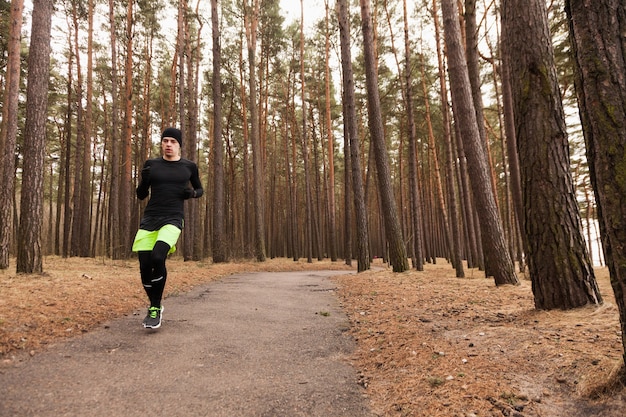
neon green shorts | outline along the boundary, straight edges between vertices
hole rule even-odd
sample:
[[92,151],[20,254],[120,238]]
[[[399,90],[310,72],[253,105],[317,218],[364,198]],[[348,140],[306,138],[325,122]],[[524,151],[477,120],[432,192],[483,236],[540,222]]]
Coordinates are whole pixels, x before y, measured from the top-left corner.
[[182,230],[173,225],[168,224],[155,231],[148,231],[143,229],[139,229],[136,234],[133,244],[132,249],[133,252],[144,251],[151,251],[157,241],[162,241],[168,244],[170,247],[168,254],[174,253],[176,249],[176,244]]

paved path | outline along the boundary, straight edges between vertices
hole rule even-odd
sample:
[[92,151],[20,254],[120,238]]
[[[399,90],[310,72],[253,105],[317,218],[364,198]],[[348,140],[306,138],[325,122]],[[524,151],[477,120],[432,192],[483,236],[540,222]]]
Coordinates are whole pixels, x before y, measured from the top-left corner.
[[0,416],[105,416],[109,417],[158,416],[206,416],[210,417],[265,416],[304,416],[345,417],[372,416],[354,370],[347,360],[355,345],[348,333],[349,323],[334,293],[334,284],[328,277],[339,272],[316,271],[291,273],[262,273],[234,275],[198,288],[186,294],[166,299],[163,326],[157,330],[146,330],[140,327],[144,312],[115,320],[98,330],[51,347],[41,354],[10,367],[0,367]]

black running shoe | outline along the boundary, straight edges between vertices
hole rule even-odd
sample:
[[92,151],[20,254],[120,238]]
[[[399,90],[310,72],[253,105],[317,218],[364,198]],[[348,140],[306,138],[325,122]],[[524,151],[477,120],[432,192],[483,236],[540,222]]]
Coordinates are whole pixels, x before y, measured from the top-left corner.
[[148,309],[148,313],[144,320],[143,319],[143,324],[144,328],[149,328],[156,329],[161,326],[162,318],[162,313],[165,307],[161,306],[162,307],[151,307]]

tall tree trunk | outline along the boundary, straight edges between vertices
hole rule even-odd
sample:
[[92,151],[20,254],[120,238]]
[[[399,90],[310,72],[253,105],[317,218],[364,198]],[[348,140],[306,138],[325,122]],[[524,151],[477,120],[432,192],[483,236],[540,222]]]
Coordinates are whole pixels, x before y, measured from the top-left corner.
[[[70,252],[70,238],[72,218],[71,199],[72,188],[74,183],[71,168],[72,142],[72,107],[73,87],[73,62],[74,54],[70,53],[68,61],[67,92],[66,112],[64,122],[64,127],[63,132],[64,136],[63,143],[62,160],[64,176],[64,184],[63,182],[64,195],[63,210],[64,208],[63,219],[62,248],[62,257],[68,257]],[[68,36],[68,43],[70,46],[72,42],[70,36]]]
[[[425,80],[424,66],[422,61],[422,74],[421,74],[426,117],[428,127],[430,147],[433,156],[435,177],[439,200],[442,211],[446,241],[451,257],[451,263],[455,270],[457,279],[465,276],[462,260],[461,249],[461,238],[459,222],[457,199],[455,189],[455,176],[454,153],[450,129],[449,116],[447,109],[447,100],[442,100],[444,108],[442,112],[443,118],[444,137],[447,163],[446,184],[448,195],[449,215],[443,191],[443,185],[440,176],[440,171],[434,138],[430,114],[430,107]],[[441,93],[447,95],[445,85],[445,79],[441,79],[442,84]]]
[[[344,193],[343,197],[344,211],[343,209],[344,218],[343,255],[345,264],[352,267],[353,249],[353,236],[352,232],[353,216],[353,212],[350,198],[353,192],[351,173],[352,166],[351,161],[351,153],[349,137],[346,121],[347,107],[344,99],[342,99],[342,112],[344,120],[343,127],[344,176]],[[346,94],[342,90],[342,96]]]
[[[101,158],[99,161],[100,172],[97,174],[94,173],[94,185],[97,176],[98,180],[96,187],[98,191],[94,218],[94,231],[91,242],[91,252],[95,257],[101,250],[101,243],[106,240],[106,238],[103,225],[104,223],[102,214],[105,206],[104,202],[106,195],[106,191],[105,184],[108,183],[108,179],[109,171],[105,167],[106,156],[109,152],[110,140],[109,142],[107,132],[104,133],[103,142],[104,145]],[[104,126],[108,126],[108,116],[106,113],[103,117]],[[103,98],[103,108],[106,109],[108,104],[106,98]],[[98,160],[94,152],[94,166],[98,166]],[[103,252],[105,256],[109,257],[111,256]]]
[[83,100],[84,102],[83,85],[83,73],[81,61],[81,56],[79,44],[79,37],[80,25],[78,16],[79,12],[79,6],[76,1],[72,1],[72,11],[71,9],[74,43],[73,41],[74,54],[76,65],[76,84],[75,101],[72,107],[76,112],[76,142],[74,158],[74,163],[75,185],[73,189],[72,206],[73,204],[70,247],[70,256],[79,256],[83,243],[81,240],[83,219],[87,214],[83,212],[82,200],[82,196],[87,190],[83,189],[83,174],[85,133]]
[[348,4],[348,0],[337,0],[337,7],[340,35],[341,61],[343,86],[343,98],[345,131],[350,150],[350,163],[353,197],[356,221],[357,267],[359,272],[370,269],[369,235],[366,204],[361,167],[360,148],[357,127],[357,122],[354,81],[352,65]]
[[[497,208],[499,203],[498,198],[496,179],[492,159],[489,141],[485,127],[485,119],[483,109],[483,103],[481,87],[480,69],[478,55],[478,30],[476,20],[476,0],[465,0],[464,26],[465,36],[467,66],[476,116],[477,125],[481,143],[484,147],[490,174],[491,188],[494,195],[494,199]],[[484,260],[484,265],[486,274],[491,275],[490,257],[486,256]],[[483,233],[482,236],[487,237]]]
[[255,254],[258,261],[263,262],[266,260],[265,243],[264,204],[263,171],[261,154],[262,152],[260,141],[257,95],[256,66],[256,57],[257,31],[259,15],[259,0],[252,0],[252,5],[246,4],[245,17],[247,21],[246,26],[247,43],[249,70],[249,97],[251,132],[250,130],[252,148],[253,164],[253,193],[255,226],[254,227]]
[[602,302],[582,232],[582,225],[570,168],[569,148],[564,114],[557,77],[545,2],[541,0],[529,0],[522,2],[514,0],[504,0],[502,4],[502,48],[509,66],[522,184],[524,211],[523,232],[527,235],[526,250],[536,309],[568,309]]
[[65,166],[64,162],[65,154],[65,139],[61,129],[59,129],[59,145],[60,157],[58,162],[59,166],[59,173],[57,177],[57,184],[56,207],[55,228],[54,237],[55,239],[53,255],[61,256],[61,235],[63,228],[62,214],[63,214],[65,190],[64,184],[66,176],[65,173]]
[[417,139],[415,119],[413,104],[412,78],[411,67],[411,47],[409,37],[409,31],[407,5],[406,0],[403,0],[404,41],[405,47],[405,99],[408,122],[409,144],[409,180],[410,192],[409,190],[411,208],[410,215],[411,232],[413,237],[414,266],[416,270],[423,271],[424,267],[424,259],[422,235],[422,223],[421,202],[417,162]]
[[[312,130],[311,134],[312,140],[311,148],[313,152],[313,168],[310,173],[313,177],[312,179],[311,198],[313,213],[312,219],[313,233],[313,256],[322,261],[322,256],[324,241],[322,234],[324,219],[327,217],[322,209],[324,197],[327,193],[323,186],[321,177],[325,176],[326,170],[325,157],[321,137],[316,134],[315,124],[314,105],[308,106],[309,118],[312,122],[311,126]],[[320,157],[320,147],[322,151]],[[321,108],[320,104],[317,108]]]
[[[513,103],[511,88],[511,83],[508,65],[503,56],[502,65],[502,94],[504,114],[504,121],[506,138],[508,165],[511,184],[511,195],[517,227],[512,229],[519,231],[514,236],[519,235],[522,241],[522,246],[527,248],[527,243],[523,242],[526,237],[525,233],[520,233],[523,229],[523,209],[521,181],[519,165],[519,157],[517,151],[517,142],[515,130],[515,125]],[[518,260],[520,264],[520,270],[523,270],[523,256],[520,256]]]
[[[188,117],[189,111],[189,96],[191,92],[186,86],[186,75],[191,75],[191,66],[187,63],[185,58],[189,57],[189,53],[188,49],[190,41],[187,18],[188,8],[187,0],[180,0],[178,3],[177,26],[177,62],[178,72],[177,76],[178,118],[184,142],[181,152],[184,157],[193,160],[194,147],[192,143],[192,136]],[[195,230],[193,224],[192,203],[189,201],[184,204],[184,218],[187,225],[182,234],[183,260],[188,261],[193,259],[193,246]]]
[[291,75],[286,76],[288,81],[283,87],[285,91],[285,102],[286,104],[283,116],[284,120],[284,146],[286,178],[287,196],[287,224],[288,234],[287,238],[289,243],[290,251],[290,256],[295,262],[299,259],[297,223],[297,214],[295,192],[296,188],[294,175],[295,171],[295,161],[291,156],[290,145],[295,141],[289,133],[291,112]]
[[[446,84],[445,73],[442,53],[437,52],[438,61],[440,88],[440,95],[442,106],[442,120],[447,162],[447,173],[446,177],[450,215],[447,227],[449,230],[450,249],[452,253],[452,264],[455,269],[457,278],[460,278],[465,276],[462,260],[461,249],[461,235],[459,221],[457,197],[455,190],[455,162],[453,140],[450,125],[450,118],[448,102],[448,94]],[[422,69],[422,76],[423,92],[425,97],[427,109],[427,117],[429,129],[429,137],[432,137],[432,126],[430,122],[430,113],[425,82],[425,75]],[[436,21],[437,29],[436,33],[437,47],[438,51],[440,47],[438,27],[438,17],[436,11],[436,4],[434,4],[433,11]],[[432,146],[434,151],[437,148]]]
[[[248,120],[248,113],[246,93],[244,81],[244,73],[243,40],[241,46],[242,52],[239,56],[239,72],[241,103],[242,122],[243,150],[243,161],[242,165],[243,175],[243,190],[244,196],[250,196],[250,168],[248,147],[250,142],[250,132]],[[243,205],[243,236],[244,251],[246,254],[250,253],[250,246],[251,236],[255,236],[251,225],[250,203],[248,198],[245,198]],[[244,23],[247,29],[247,19],[244,19]]]
[[451,124],[449,100],[445,73],[444,56],[441,46],[441,41],[437,0],[433,0],[432,14],[434,23],[439,78],[440,84],[440,100],[442,104],[442,119],[444,131],[444,136],[448,137],[452,141],[451,145],[456,149],[456,160],[458,160],[458,164],[455,176],[459,185],[460,204],[466,238],[467,260],[468,267],[472,268],[477,264],[483,265],[482,259],[478,260],[477,251],[477,247],[473,211],[473,205],[469,183],[468,176],[467,164],[461,138],[459,134],[451,132]]
[[[409,250],[414,267],[418,270],[423,270],[423,260],[421,234],[421,215],[419,193],[419,185],[417,177],[416,134],[415,119],[413,107],[413,98],[411,82],[412,78],[411,69],[411,59],[406,0],[403,1],[404,38],[405,50],[405,66],[403,71],[396,50],[392,22],[387,0],[383,4],[390,32],[391,48],[393,52],[399,74],[402,74],[403,79],[400,83],[407,122],[407,131],[409,142],[408,148],[409,184],[410,219],[408,222],[410,230],[408,234],[413,237],[408,241],[412,243]],[[403,135],[401,135],[398,160],[400,176],[405,172],[402,166],[404,158],[402,154],[404,147],[402,141]],[[404,207],[403,188],[401,186],[400,207]],[[401,176],[400,183],[404,182]]]
[[43,202],[43,179],[46,135],[47,106],[50,60],[51,23],[54,2],[50,0],[33,0],[31,39],[28,60],[28,75],[26,119],[24,142],[24,153],[20,215],[20,221],[18,237],[17,273],[43,273],[42,240]]
[[443,112],[444,116],[444,137],[447,152],[448,164],[447,186],[449,195],[448,201],[452,212],[452,216],[450,216],[444,195],[443,186],[441,178],[441,171],[430,114],[430,107],[425,80],[424,66],[422,61],[422,71],[421,76],[422,88],[425,104],[425,112],[428,129],[429,144],[429,148],[432,158],[434,179],[443,222],[444,231],[444,236],[447,247],[447,253],[450,253],[451,263],[455,269],[457,278],[464,278],[464,272],[460,250],[460,237],[458,229],[458,219],[456,199],[453,174],[454,168],[452,157],[452,146],[448,119],[445,111]]
[[20,62],[22,17],[24,7],[23,0],[12,0],[11,5],[8,46],[8,58],[5,76],[6,82],[3,99],[2,122],[0,129],[0,269],[7,269],[9,265],[9,258],[13,234],[14,221],[13,214],[15,208],[13,202],[15,187],[15,155],[18,120],[18,105],[20,81]]
[[335,189],[334,149],[334,140],[332,128],[330,82],[331,84],[330,63],[330,54],[329,1],[325,0],[325,9],[326,11],[325,18],[325,83],[327,136],[328,148],[328,202],[329,222],[328,227],[329,239],[329,250],[330,258],[333,262],[337,260],[337,252],[336,245],[337,241],[336,232],[336,212]]
[[112,259],[123,259],[125,255],[122,250],[121,244],[122,240],[120,216],[120,195],[118,191],[120,188],[120,154],[119,129],[118,79],[117,56],[117,47],[116,24],[114,0],[109,0],[109,15],[111,54],[111,125],[110,129],[111,149],[109,157],[110,164],[109,207],[109,215],[111,250]]
[[465,148],[469,161],[472,188],[475,200],[480,210],[478,210],[486,253],[490,258],[490,271],[493,275],[496,285],[513,284],[519,284],[510,255],[507,248],[497,207],[491,187],[490,174],[484,147],[481,143],[475,112],[473,105],[471,88],[462,43],[460,25],[458,19],[458,9],[454,0],[442,0],[442,11],[444,19],[444,33],[448,54],[449,70],[452,98],[454,105],[453,109],[457,122],[464,133]]
[[485,147],[490,173],[490,178],[496,204],[498,204],[497,188],[491,155],[489,151],[489,144],[485,126],[485,121],[483,109],[483,103],[481,87],[480,70],[478,51],[478,30],[476,20],[476,0],[465,0],[465,12],[464,16],[465,30],[466,56],[468,72],[472,93],[478,129],[482,143]]
[[75,220],[79,223],[80,238],[79,239],[80,245],[77,255],[83,257],[87,257],[92,256],[90,249],[92,216],[91,209],[92,196],[91,159],[92,135],[93,111],[92,112],[93,98],[93,17],[94,9],[93,0],[89,0],[88,5],[88,20],[87,63],[87,83],[86,106],[84,125],[81,127],[82,131],[83,147],[81,153],[82,157],[81,168],[82,170],[80,176],[81,180],[80,207],[79,212],[83,214],[80,218]]
[[[609,270],[611,282],[619,312],[623,350],[622,359],[626,364],[626,183],[624,179],[624,169],[626,158],[626,44],[623,35],[626,31],[626,6],[622,0],[566,0],[566,10],[569,20],[569,27],[576,64],[576,77],[575,82],[586,145],[591,179],[594,188],[599,217],[600,228],[606,265]],[[626,384],[626,372],[622,367],[621,380]]]
[[[189,92],[188,97],[188,110],[187,114],[188,126],[188,132],[187,136],[189,148],[189,159],[198,164],[198,141],[199,99],[198,95],[199,87],[199,77],[201,54],[202,49],[201,47],[202,31],[204,24],[204,19],[199,17],[198,11],[199,5],[201,0],[197,0],[196,6],[194,14],[196,17],[197,25],[195,35],[195,43],[192,43],[190,36],[187,46],[187,56],[188,66],[187,87]],[[200,203],[204,200],[196,199],[191,199],[186,203],[190,208],[190,218],[188,224],[194,231],[192,243],[191,260],[198,261],[202,259],[202,239],[199,237],[201,228]],[[190,22],[187,22],[187,28]]]
[[214,122],[213,127],[213,184],[214,188],[213,201],[213,223],[212,246],[212,254],[213,262],[218,263],[227,261],[227,242],[224,233],[224,211],[225,207],[224,200],[224,155],[222,135],[222,108],[221,85],[221,52],[218,9],[218,0],[211,0],[211,13],[213,48],[213,73],[212,78],[213,118]]
[[389,245],[389,257],[394,272],[403,272],[409,269],[406,249],[402,234],[396,202],[394,197],[387,151],[385,142],[378,87],[378,80],[374,45],[370,0],[360,0],[363,32],[368,106],[368,119],[376,163],[378,179],[378,188],[381,201],[385,225],[386,238]]
[[[517,235],[513,226],[514,218],[514,210],[512,207],[510,171],[508,167],[507,146],[503,116],[503,105],[499,79],[501,64],[496,58],[489,59],[492,70],[493,89],[496,97],[495,102],[497,111],[498,129],[497,137],[499,137],[500,146],[501,174],[495,175],[501,175],[504,188],[502,199],[503,203],[503,208],[501,211],[504,222],[505,236],[508,237],[509,250],[511,254],[515,254],[515,246],[517,246]],[[491,43],[487,42],[491,58],[497,55]],[[498,34],[498,44],[500,44],[499,39],[500,28],[496,22],[496,31]],[[486,32],[489,29],[485,28]],[[494,137],[496,136],[494,131]]]
[[301,86],[302,114],[302,127],[301,138],[302,156],[304,169],[305,185],[305,207],[306,211],[305,218],[306,231],[305,240],[306,255],[308,264],[312,262],[312,246],[313,238],[312,215],[312,201],[308,155],[307,119],[306,100],[306,92],[304,66],[304,11],[303,0],[301,0],[300,41],[300,64]]
[[121,178],[119,186],[119,200],[120,240],[118,243],[120,250],[121,257],[124,259],[130,255],[130,247],[131,233],[130,229],[131,209],[132,160],[132,137],[133,115],[133,90],[132,86],[133,78],[133,40],[134,36],[133,29],[134,22],[133,11],[134,1],[129,1],[126,10],[126,43],[124,99],[124,115],[121,152]]

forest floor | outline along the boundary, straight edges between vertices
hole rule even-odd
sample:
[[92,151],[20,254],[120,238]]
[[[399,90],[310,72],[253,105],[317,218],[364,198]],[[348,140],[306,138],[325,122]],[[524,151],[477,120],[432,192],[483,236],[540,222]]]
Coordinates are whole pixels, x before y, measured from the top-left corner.
[[[530,283],[521,276],[522,285],[497,287],[478,270],[466,270],[466,279],[455,278],[454,270],[444,261],[426,265],[424,272],[393,273],[378,260],[371,271],[335,277],[338,297],[349,319],[356,348],[351,360],[374,412],[381,416],[544,416],[604,416],[626,416],[626,389],[616,381],[615,375],[621,364],[622,349],[618,315],[606,268],[596,269],[597,278],[604,300],[603,306],[582,308],[571,311],[537,311],[534,307]],[[17,275],[11,270],[0,271],[0,368],[36,355],[54,342],[92,330],[111,320],[145,307],[145,296],[139,281],[137,261],[47,257],[42,275]],[[263,263],[245,262],[216,265],[202,262],[185,262],[176,257],[168,261],[169,273],[166,296],[190,291],[193,287],[239,272],[350,269],[341,262],[294,262],[288,259],[274,259]]]

